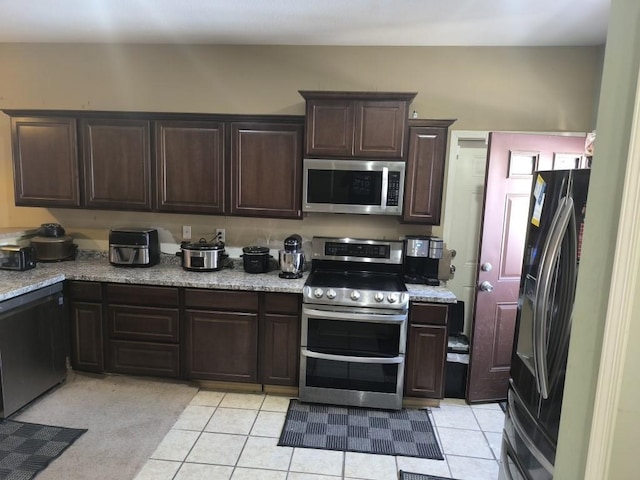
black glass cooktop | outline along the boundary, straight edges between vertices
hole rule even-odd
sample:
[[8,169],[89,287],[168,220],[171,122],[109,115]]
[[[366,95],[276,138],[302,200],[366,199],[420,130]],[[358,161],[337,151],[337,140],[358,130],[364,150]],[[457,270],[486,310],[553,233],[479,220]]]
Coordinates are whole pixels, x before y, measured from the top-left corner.
[[406,287],[397,274],[349,271],[340,272],[332,271],[325,271],[319,270],[312,273],[305,284],[312,287],[339,288],[362,290],[372,290],[394,292],[392,291],[402,292],[406,291]]

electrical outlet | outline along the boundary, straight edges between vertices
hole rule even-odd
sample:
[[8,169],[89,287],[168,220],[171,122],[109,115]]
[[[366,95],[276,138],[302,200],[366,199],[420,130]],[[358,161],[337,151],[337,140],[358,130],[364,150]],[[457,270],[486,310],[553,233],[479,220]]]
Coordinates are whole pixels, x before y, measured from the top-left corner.
[[185,240],[191,240],[191,226],[187,225],[183,225],[182,228],[182,239]]
[[224,243],[226,242],[225,228],[216,228],[216,239]]

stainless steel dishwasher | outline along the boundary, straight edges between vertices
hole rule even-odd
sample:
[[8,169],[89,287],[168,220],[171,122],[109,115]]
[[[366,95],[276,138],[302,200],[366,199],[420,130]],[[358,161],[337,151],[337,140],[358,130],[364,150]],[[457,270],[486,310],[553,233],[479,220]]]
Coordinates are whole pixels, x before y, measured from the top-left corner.
[[67,343],[65,339],[65,313],[62,282],[0,302],[0,418],[6,418],[51,388],[65,380],[66,370]]

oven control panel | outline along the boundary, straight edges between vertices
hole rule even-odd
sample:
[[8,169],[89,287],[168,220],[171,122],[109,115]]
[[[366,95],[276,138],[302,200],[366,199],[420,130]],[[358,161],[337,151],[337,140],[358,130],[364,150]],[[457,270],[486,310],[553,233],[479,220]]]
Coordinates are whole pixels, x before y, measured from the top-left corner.
[[309,286],[305,286],[303,292],[304,302],[328,305],[340,305],[366,307],[380,307],[397,309],[401,310],[408,309],[409,301],[409,294],[406,292],[389,292],[362,290],[343,288],[326,288]]

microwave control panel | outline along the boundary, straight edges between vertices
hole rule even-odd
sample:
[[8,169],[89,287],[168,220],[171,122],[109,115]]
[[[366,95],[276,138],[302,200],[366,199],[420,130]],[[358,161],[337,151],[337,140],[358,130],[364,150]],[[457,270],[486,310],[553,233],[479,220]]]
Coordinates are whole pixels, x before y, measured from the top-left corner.
[[400,172],[396,171],[390,171],[388,175],[388,182],[387,199],[386,206],[398,206],[399,204],[400,186],[401,176]]

